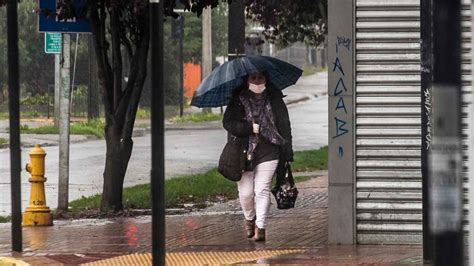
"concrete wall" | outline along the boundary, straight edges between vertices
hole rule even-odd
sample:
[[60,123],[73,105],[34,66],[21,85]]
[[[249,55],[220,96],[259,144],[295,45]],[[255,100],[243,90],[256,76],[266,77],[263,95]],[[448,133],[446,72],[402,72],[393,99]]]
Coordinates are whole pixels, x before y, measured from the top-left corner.
[[329,127],[329,189],[328,193],[329,231],[329,244],[355,244],[355,197],[354,185],[355,181],[354,174],[354,144],[353,107],[354,73],[353,69],[354,63],[354,4],[353,0],[330,0],[328,10],[329,16],[328,61]]

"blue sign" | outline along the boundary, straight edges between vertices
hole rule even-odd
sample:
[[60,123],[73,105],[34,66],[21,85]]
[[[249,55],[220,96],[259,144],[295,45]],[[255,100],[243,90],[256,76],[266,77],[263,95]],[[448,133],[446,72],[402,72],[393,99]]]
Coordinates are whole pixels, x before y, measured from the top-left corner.
[[[39,6],[41,11],[39,15],[39,32],[53,32],[76,33],[91,33],[91,27],[89,22],[86,17],[87,11],[87,0],[74,0],[74,11],[77,17],[73,20],[61,20],[60,22],[54,14],[55,13],[60,13],[61,11],[57,9],[56,0],[40,0]],[[52,15],[47,16],[48,13],[51,13]]]

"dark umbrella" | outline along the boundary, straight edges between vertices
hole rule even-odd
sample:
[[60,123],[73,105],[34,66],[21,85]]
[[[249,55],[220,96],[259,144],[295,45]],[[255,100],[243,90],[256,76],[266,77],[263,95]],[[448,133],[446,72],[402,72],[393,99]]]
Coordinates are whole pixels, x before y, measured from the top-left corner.
[[213,72],[204,79],[198,88],[192,100],[192,105],[199,107],[217,107],[227,105],[232,95],[234,90],[242,86],[244,82],[244,77],[256,72],[266,72],[268,80],[267,84],[276,89],[282,90],[287,87],[296,83],[296,82],[302,74],[302,70],[288,63],[272,57],[262,56],[244,56],[227,62],[213,70]]

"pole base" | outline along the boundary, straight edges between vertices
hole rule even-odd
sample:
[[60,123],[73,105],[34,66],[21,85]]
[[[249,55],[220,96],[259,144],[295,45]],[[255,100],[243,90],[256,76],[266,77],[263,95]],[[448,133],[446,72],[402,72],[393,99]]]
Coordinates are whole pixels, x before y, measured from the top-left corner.
[[23,214],[22,225],[25,226],[52,226],[53,224],[53,216],[51,212],[50,211],[46,212],[40,212],[36,211],[36,212],[31,211],[27,211]]

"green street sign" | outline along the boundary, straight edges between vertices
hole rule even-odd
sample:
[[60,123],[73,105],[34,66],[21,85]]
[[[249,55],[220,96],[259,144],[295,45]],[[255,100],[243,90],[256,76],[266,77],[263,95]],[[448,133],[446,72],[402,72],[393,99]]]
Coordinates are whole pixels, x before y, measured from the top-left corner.
[[45,32],[45,53],[50,54],[57,54],[61,53],[61,48],[62,38],[61,33],[53,33]]

